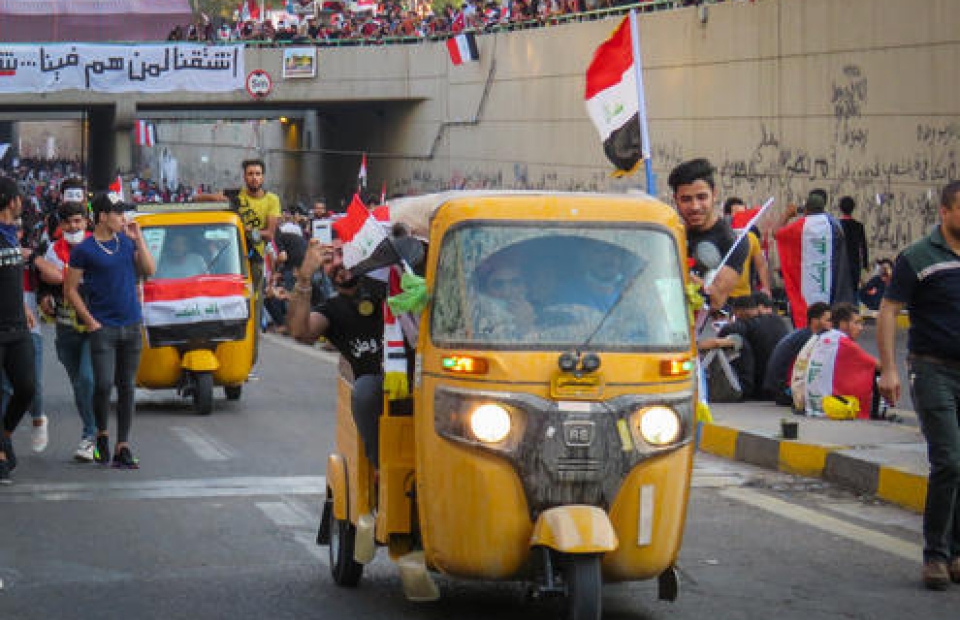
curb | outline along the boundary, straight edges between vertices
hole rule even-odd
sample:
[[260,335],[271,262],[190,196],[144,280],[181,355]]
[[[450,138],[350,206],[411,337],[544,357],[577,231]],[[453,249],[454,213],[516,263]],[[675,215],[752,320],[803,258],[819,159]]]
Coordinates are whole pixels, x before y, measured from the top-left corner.
[[787,473],[826,480],[858,493],[874,496],[918,513],[923,512],[927,488],[927,477],[918,474],[854,456],[852,446],[815,444],[777,438],[706,422],[702,427],[699,449],[717,456]]

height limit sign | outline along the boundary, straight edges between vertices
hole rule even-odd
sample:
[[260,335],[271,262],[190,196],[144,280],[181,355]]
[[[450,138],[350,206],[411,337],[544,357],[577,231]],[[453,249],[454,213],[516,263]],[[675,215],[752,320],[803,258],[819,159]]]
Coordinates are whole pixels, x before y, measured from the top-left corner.
[[273,85],[272,79],[268,73],[261,69],[257,69],[250,72],[246,78],[246,89],[250,96],[256,99],[261,99],[267,96],[271,92]]

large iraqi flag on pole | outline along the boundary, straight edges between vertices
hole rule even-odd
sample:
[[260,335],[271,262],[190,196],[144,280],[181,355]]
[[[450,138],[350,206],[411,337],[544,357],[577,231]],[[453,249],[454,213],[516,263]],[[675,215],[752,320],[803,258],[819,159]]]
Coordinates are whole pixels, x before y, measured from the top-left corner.
[[624,18],[608,39],[598,47],[586,72],[585,100],[588,114],[599,133],[606,156],[616,168],[615,177],[634,172],[642,159],[650,156],[641,139],[641,123],[646,126],[642,87],[642,68],[634,53],[635,47],[631,31],[631,17]]
[[826,214],[820,213],[805,216],[781,228],[776,234],[776,239],[785,289],[791,308],[794,324],[798,327],[806,327],[806,314],[808,306],[817,302],[832,303],[853,301],[852,286],[847,265],[842,230],[837,222]]
[[169,326],[228,320],[246,320],[249,315],[249,307],[245,295],[246,285],[242,275],[204,275],[180,279],[150,279],[143,284],[143,310],[144,324],[148,327]]

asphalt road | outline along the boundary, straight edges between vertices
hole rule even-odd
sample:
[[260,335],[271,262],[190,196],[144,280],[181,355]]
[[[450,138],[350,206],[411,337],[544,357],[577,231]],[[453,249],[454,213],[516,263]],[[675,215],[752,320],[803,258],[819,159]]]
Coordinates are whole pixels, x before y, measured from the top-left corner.
[[[267,340],[262,348],[257,380],[248,385],[240,402],[216,401],[214,415],[201,419],[171,393],[142,393],[132,441],[143,467],[138,471],[119,471],[70,461],[80,431],[65,378],[47,342],[45,393],[52,424],[51,446],[41,455],[30,455],[26,420],[15,438],[21,460],[13,485],[0,490],[0,620],[92,619],[97,620],[292,618],[552,619],[559,615],[555,604],[526,601],[521,585],[440,580],[443,599],[425,605],[405,601],[395,569],[382,551],[355,590],[337,588],[329,577],[325,549],[314,546],[326,456],[333,446],[334,368],[329,356],[283,341]],[[830,486],[699,455],[682,558],[683,589],[678,603],[657,602],[654,583],[609,585],[605,590],[605,619],[690,618],[953,618],[960,603],[960,585],[945,593],[929,593],[919,588],[919,516],[849,495]]]

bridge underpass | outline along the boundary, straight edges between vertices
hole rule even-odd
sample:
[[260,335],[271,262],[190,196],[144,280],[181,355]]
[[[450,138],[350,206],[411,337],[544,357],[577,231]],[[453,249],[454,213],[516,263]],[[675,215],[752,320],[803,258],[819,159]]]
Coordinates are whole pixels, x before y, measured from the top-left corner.
[[[116,107],[107,106],[55,106],[26,108],[0,105],[0,132],[7,127],[8,142],[16,142],[16,124],[21,122],[74,121],[78,124],[82,144],[81,163],[92,188],[105,187],[119,175],[133,175],[154,168],[160,149],[189,158],[191,154],[198,154],[198,161],[192,163],[188,185],[202,183],[218,189],[238,186],[241,181],[239,165],[243,159],[259,157],[268,163],[268,188],[279,194],[286,204],[305,203],[320,198],[335,206],[355,191],[360,158],[365,151],[372,169],[375,163],[394,159],[429,158],[431,153],[405,153],[394,150],[398,140],[395,134],[403,130],[403,119],[411,115],[418,101],[378,101],[335,102],[296,106],[279,104],[267,105],[198,106],[194,104],[137,107],[135,118],[126,123],[118,120]],[[257,134],[257,140],[244,142],[218,140],[202,129],[231,125],[248,126],[252,121],[273,126],[272,140]],[[135,146],[132,134],[134,119],[155,123],[159,143],[154,147]],[[371,177],[370,190],[379,189],[382,175]]]

